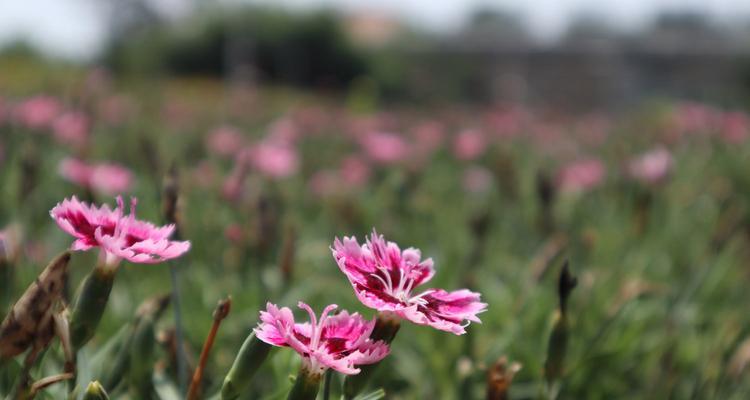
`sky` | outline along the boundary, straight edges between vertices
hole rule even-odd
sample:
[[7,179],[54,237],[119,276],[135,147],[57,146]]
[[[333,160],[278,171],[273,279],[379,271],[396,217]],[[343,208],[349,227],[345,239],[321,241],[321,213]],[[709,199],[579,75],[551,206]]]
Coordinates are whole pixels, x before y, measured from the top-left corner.
[[[721,21],[735,21],[742,17],[750,19],[750,0],[619,0],[610,2],[598,0],[346,0],[217,0],[221,3],[275,4],[293,9],[308,10],[323,6],[348,12],[371,11],[390,13],[424,28],[436,31],[458,29],[473,11],[480,7],[509,11],[523,18],[534,34],[541,39],[551,39],[563,31],[572,17],[583,14],[592,15],[602,18],[613,26],[620,29],[635,29],[648,23],[653,16],[661,11],[697,11]],[[0,46],[21,38],[51,55],[68,58],[84,58],[94,56],[104,43],[107,30],[106,12],[102,5],[104,0],[0,0]],[[202,0],[151,0],[163,10],[185,10],[192,1],[196,3]]]

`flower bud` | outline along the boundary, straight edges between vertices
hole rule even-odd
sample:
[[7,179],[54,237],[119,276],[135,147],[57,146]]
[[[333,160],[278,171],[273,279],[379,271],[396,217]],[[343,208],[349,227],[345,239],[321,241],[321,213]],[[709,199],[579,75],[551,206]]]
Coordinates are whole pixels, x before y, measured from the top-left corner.
[[83,281],[76,300],[72,310],[70,324],[70,338],[74,351],[79,350],[93,337],[101,319],[109,298],[114,281],[116,269],[97,266]]
[[306,366],[304,360],[294,384],[286,400],[316,400],[323,374],[313,372]]
[[545,363],[544,371],[547,382],[551,384],[560,379],[564,372],[564,364],[566,355],[569,332],[567,313],[567,301],[570,294],[577,284],[577,279],[570,273],[568,261],[566,261],[561,271],[558,284],[559,307],[554,316],[553,328],[548,341],[547,359]]
[[267,357],[272,347],[266,343],[256,338],[255,333],[251,333],[243,344],[229,372],[225,378],[221,391],[221,400],[233,400],[238,398],[250,384],[253,377]]
[[84,392],[83,400],[109,400],[109,396],[101,384],[97,381],[92,381],[88,386],[85,393]]

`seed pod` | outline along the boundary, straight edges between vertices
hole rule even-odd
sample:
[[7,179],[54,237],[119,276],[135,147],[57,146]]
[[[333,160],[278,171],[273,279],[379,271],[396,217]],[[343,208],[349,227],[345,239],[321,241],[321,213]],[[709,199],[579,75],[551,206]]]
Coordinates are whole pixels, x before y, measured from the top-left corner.
[[109,298],[114,281],[116,269],[96,266],[93,270],[84,280],[82,284],[72,310],[70,322],[70,339],[74,351],[79,350],[93,337],[101,319]]
[[84,392],[83,400],[109,400],[109,397],[103,386],[97,381],[92,381],[88,386],[85,393]]
[[70,258],[70,252],[64,252],[51,261],[45,269],[27,289],[21,297],[14,305],[0,327],[0,359],[13,357],[24,352],[31,344],[35,347],[44,346],[49,342],[54,334],[54,328],[52,318],[53,306],[60,298],[68,277],[68,265]]
[[487,371],[487,385],[486,400],[508,400],[509,396],[508,391],[515,375],[521,368],[520,364],[516,362],[512,363],[509,367],[507,359],[504,355]]
[[221,400],[233,400],[239,398],[240,396],[250,384],[254,375],[266,359],[271,349],[270,345],[256,338],[253,332],[246,339],[237,355],[233,364],[229,372],[225,378],[221,391]]

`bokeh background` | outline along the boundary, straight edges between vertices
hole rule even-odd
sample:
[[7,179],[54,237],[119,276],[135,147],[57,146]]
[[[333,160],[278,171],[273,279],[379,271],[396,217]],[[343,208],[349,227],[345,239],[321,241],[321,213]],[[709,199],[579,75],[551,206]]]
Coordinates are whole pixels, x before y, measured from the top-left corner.
[[[359,304],[328,250],[335,237],[356,235],[360,240],[374,228],[404,248],[414,246],[436,261],[437,274],[429,286],[480,291],[490,310],[461,337],[406,323],[373,385],[394,399],[484,399],[489,375],[501,356],[521,366],[510,387],[510,398],[687,398],[746,399],[750,394],[746,365],[750,362],[750,176],[750,1],[621,1],[614,4],[590,1],[352,1],[29,0],[0,2],[0,254],[14,266],[3,270],[2,308],[7,308],[53,255],[68,247],[70,241],[49,217],[48,210],[68,196],[113,205],[115,195],[137,196],[139,216],[160,222],[164,180],[173,170],[180,188],[180,232],[194,247],[177,264],[187,350],[193,367],[217,300],[231,294],[235,307],[221,329],[206,371],[206,393],[213,396],[266,301],[292,307],[302,299],[318,310],[332,302],[372,317],[373,312]],[[143,299],[171,290],[169,266],[123,265],[102,324],[86,353],[93,360],[128,322]],[[564,372],[549,386],[544,371],[545,360],[562,354],[549,339],[558,305],[557,278],[564,259],[579,281],[570,298]],[[174,318],[170,311],[160,320],[153,381],[161,398],[182,398],[174,366]],[[279,351],[261,371],[247,398],[283,398],[298,362],[291,351]],[[70,294],[93,265],[97,254],[75,253]],[[61,358],[53,351],[39,374],[58,372]],[[79,379],[96,378],[97,367],[88,367]],[[128,398],[127,386],[113,388],[116,398]],[[63,389],[51,387],[44,395],[61,399]]]

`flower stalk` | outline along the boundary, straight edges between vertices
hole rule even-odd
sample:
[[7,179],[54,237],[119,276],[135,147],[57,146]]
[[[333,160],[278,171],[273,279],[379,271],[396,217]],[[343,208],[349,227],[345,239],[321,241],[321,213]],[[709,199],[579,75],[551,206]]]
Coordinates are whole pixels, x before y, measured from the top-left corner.
[[213,324],[204,344],[200,357],[198,365],[193,375],[191,383],[187,395],[187,400],[194,400],[200,397],[200,387],[206,362],[221,323],[227,316],[231,309],[231,297],[229,297],[220,301],[215,310],[213,316]]
[[569,333],[569,326],[567,310],[567,302],[572,290],[577,286],[577,279],[570,273],[568,261],[566,261],[561,271],[558,283],[559,306],[555,313],[552,331],[549,338],[548,345],[547,357],[544,368],[544,374],[549,388],[553,387],[562,377],[564,373],[564,365],[566,356]]

